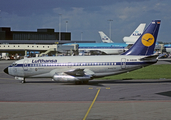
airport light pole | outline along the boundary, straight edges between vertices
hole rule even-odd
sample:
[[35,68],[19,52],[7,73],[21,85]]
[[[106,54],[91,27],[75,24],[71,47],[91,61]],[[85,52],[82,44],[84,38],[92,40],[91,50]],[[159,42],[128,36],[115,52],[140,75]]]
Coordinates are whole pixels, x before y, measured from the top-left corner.
[[111,22],[114,21],[110,19],[109,21],[108,19],[109,23],[109,35],[110,39],[112,39],[111,36]]
[[81,32],[81,40],[82,42],[82,38],[83,32]]
[[68,21],[66,21],[66,33],[67,31],[67,27]]
[[[1,15],[1,10],[0,9],[0,13]],[[1,16],[0,17],[1,19]]]
[[59,42],[61,39],[61,20],[62,14],[59,14]]

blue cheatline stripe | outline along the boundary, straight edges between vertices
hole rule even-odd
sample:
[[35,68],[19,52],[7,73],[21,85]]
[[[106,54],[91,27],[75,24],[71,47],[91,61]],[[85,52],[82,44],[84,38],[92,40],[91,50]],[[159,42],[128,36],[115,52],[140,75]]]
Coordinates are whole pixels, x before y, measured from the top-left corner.
[[81,49],[119,49],[124,48],[126,47],[78,47]]
[[171,48],[171,46],[163,46],[166,48]]
[[[110,66],[123,65],[121,64],[126,63],[126,65],[136,65],[151,64],[156,62],[121,62],[123,63],[119,62],[91,62],[93,63],[89,62],[87,63],[40,63],[26,64],[18,64],[15,66],[13,67],[24,67],[22,66],[28,67],[26,66],[31,67],[48,67],[63,66]],[[14,66],[10,66],[8,67],[12,67]]]

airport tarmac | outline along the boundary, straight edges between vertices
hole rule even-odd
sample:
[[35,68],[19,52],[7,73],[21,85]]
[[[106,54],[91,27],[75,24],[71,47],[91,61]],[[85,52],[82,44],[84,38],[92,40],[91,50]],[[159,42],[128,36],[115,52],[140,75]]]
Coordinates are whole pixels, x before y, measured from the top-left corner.
[[[170,114],[171,110],[171,79],[142,80],[94,80],[90,81],[88,85],[75,85],[71,83],[62,83],[54,82],[49,79],[26,79],[26,83],[22,84],[13,77],[8,75],[3,72],[3,69],[12,63],[14,61],[0,61],[0,69],[1,67],[0,76],[0,120],[35,120],[39,119],[44,120],[79,120],[83,119],[90,120],[151,120],[170,120],[171,118]],[[170,64],[169,59],[167,62],[160,61],[156,64]]]

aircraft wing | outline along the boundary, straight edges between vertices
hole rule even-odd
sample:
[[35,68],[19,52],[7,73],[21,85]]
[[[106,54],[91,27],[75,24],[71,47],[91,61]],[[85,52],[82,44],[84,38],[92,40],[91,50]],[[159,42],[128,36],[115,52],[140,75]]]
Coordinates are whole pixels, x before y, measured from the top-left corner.
[[66,72],[63,72],[69,75],[76,76],[81,76],[85,75],[84,70],[84,69],[77,68],[77,69],[70,70]]
[[88,69],[84,69],[76,68],[78,69],[73,69],[63,73],[74,76],[82,76],[89,75],[91,76],[95,73]]

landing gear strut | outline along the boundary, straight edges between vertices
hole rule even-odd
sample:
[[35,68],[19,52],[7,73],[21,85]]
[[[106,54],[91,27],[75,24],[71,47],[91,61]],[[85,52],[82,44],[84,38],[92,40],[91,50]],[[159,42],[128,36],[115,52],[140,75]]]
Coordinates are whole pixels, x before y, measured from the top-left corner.
[[18,80],[22,81],[21,82],[21,83],[25,83],[25,78],[23,77],[17,77],[16,75],[15,79]]
[[25,78],[22,80],[21,81],[22,84],[26,82],[25,79]]
[[88,84],[89,81],[87,80],[85,81],[75,81],[76,86],[77,85],[82,84]]
[[82,82],[84,83],[82,84],[88,84],[89,81],[87,80]]

